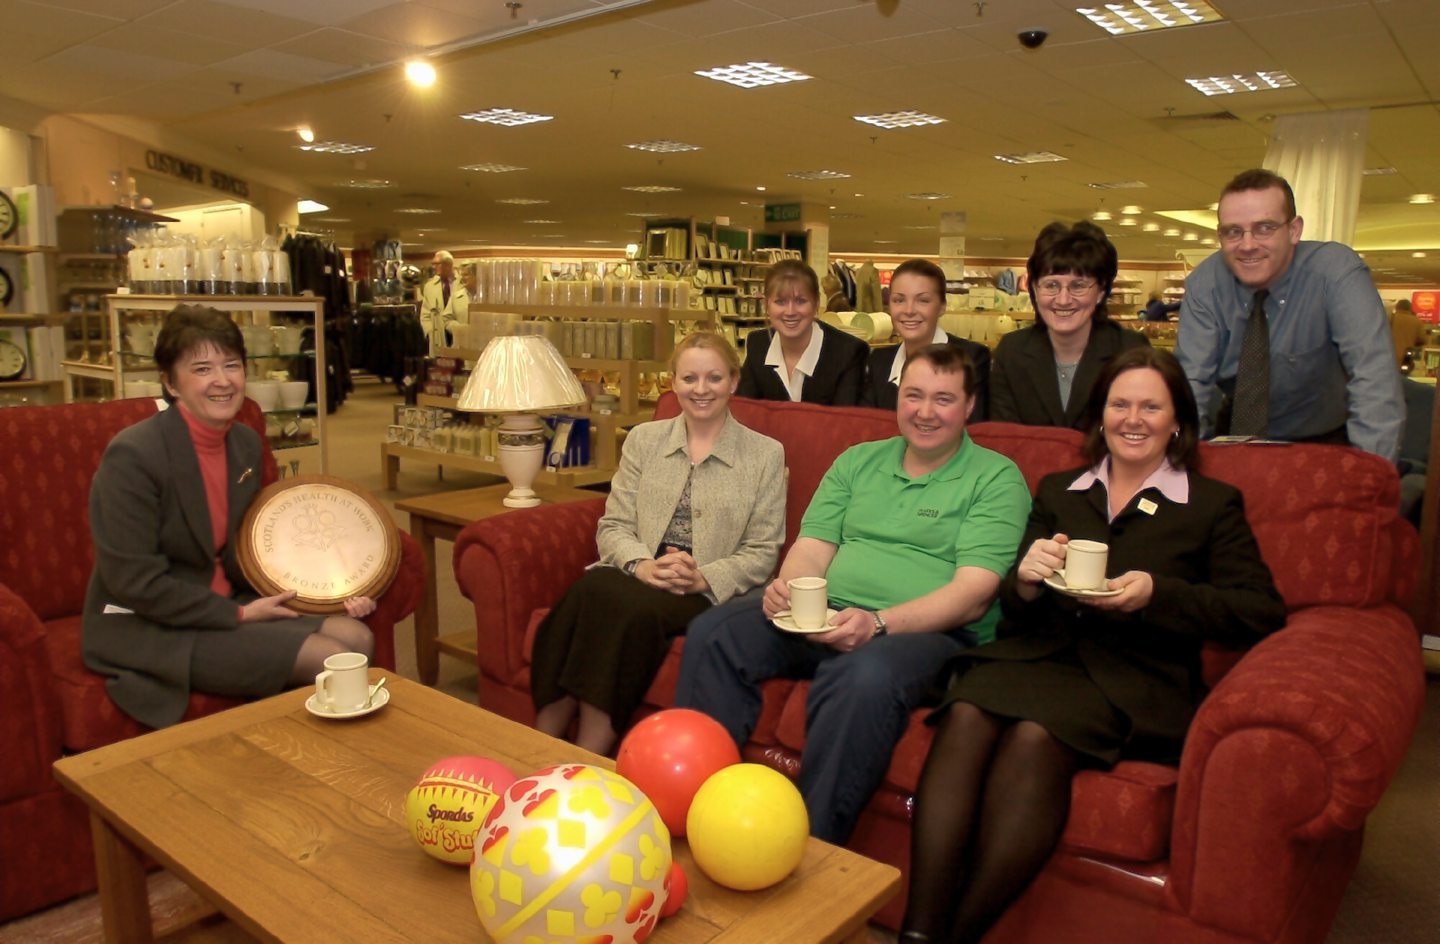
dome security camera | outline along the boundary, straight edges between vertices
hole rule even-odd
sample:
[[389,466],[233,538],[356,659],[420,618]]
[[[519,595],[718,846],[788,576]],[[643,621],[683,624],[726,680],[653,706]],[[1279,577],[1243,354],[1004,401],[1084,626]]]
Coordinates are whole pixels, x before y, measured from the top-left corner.
[[1041,29],[1032,28],[1020,31],[1018,35],[1018,40],[1023,47],[1031,50],[1040,48],[1048,38],[1048,31]]

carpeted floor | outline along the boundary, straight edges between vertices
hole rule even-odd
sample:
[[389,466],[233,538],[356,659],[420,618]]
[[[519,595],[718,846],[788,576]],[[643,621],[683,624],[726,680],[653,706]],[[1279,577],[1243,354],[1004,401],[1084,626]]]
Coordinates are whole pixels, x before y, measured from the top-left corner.
[[[1399,773],[1368,823],[1362,859],[1342,902],[1327,944],[1440,944],[1440,749],[1440,678],[1431,677],[1421,724]],[[437,467],[404,462],[396,491],[385,492],[378,448],[397,398],[392,387],[363,379],[344,407],[327,421],[330,473],[352,480],[376,494],[393,511],[394,501],[441,491],[469,488],[500,481],[484,475],[446,471],[441,479]],[[175,928],[208,915],[201,923],[164,940],[186,944],[240,944],[252,938],[219,916],[176,878],[159,873],[151,877],[151,894],[158,930]],[[0,944],[88,944],[102,940],[97,899],[88,897],[0,926]],[[460,595],[450,564],[450,545],[437,546],[440,633],[452,632],[474,621],[472,605]],[[438,689],[473,703],[477,681],[475,668],[442,656]],[[408,678],[416,678],[412,620],[396,626],[397,672]],[[876,930],[876,941],[894,941],[893,936]],[[408,529],[406,515],[396,515],[397,524]]]

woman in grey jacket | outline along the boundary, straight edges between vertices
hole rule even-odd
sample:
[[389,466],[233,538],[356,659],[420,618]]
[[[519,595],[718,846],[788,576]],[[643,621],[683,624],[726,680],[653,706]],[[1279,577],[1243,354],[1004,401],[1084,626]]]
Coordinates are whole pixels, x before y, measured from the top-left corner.
[[155,729],[182,721],[191,690],[232,697],[266,696],[314,678],[329,655],[347,651],[371,652],[374,640],[360,619],[374,610],[374,601],[361,597],[346,601],[346,616],[302,616],[286,606],[294,591],[260,599],[239,568],[234,540],[244,513],[259,492],[262,446],[256,431],[235,421],[245,398],[245,350],[242,335],[230,317],[213,309],[183,306],[170,313],[157,339],[154,356],[170,408],[119,433],[109,444],[90,489],[90,520],[96,556],[82,615],[82,649],[87,667],[110,677],[106,689],[119,709]]
[[577,744],[596,753],[607,754],[643,698],[675,637],[703,610],[766,583],[775,567],[784,532],[784,456],[781,444],[738,423],[727,407],[739,381],[740,365],[734,349],[719,335],[698,331],[677,345],[670,364],[681,416],[637,426],[626,439],[597,536],[599,562],[569,589],[540,625],[533,646],[531,681],[538,730],[563,738],[578,714]]

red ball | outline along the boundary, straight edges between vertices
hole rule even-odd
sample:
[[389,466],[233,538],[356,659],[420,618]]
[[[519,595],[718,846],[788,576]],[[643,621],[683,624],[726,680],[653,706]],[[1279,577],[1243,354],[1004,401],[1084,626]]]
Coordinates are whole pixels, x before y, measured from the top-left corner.
[[688,892],[688,877],[678,861],[672,860],[670,873],[665,885],[667,897],[660,910],[659,915],[661,919],[667,918],[676,913],[682,908]]
[[616,771],[639,787],[651,800],[673,836],[685,836],[688,810],[695,794],[709,777],[723,768],[740,762],[739,750],[722,725],[703,713],[688,709],[669,709],[652,714],[637,724],[622,741],[617,756]]

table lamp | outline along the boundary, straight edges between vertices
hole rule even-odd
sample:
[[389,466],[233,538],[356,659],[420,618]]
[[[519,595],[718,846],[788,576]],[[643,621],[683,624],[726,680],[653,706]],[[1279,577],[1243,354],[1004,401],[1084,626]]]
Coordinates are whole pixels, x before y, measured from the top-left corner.
[[586,395],[558,350],[544,337],[536,335],[494,337],[485,347],[459,398],[457,408],[463,411],[501,414],[503,418],[498,433],[499,462],[513,489],[502,501],[506,507],[532,507],[541,504],[532,487],[542,465],[546,443],[543,425],[536,413],[573,408],[586,402]]

